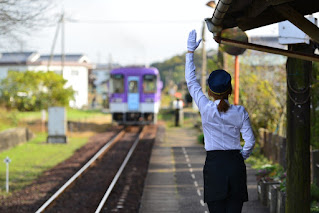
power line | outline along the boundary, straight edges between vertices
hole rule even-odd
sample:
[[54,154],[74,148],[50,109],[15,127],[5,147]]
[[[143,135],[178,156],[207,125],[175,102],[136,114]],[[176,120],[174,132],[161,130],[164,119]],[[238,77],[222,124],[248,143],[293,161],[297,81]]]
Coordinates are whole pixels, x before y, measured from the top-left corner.
[[66,19],[66,21],[73,23],[80,23],[99,24],[133,24],[131,23],[140,24],[163,24],[161,23],[170,24],[191,23],[202,22],[202,20],[90,20],[72,19]]

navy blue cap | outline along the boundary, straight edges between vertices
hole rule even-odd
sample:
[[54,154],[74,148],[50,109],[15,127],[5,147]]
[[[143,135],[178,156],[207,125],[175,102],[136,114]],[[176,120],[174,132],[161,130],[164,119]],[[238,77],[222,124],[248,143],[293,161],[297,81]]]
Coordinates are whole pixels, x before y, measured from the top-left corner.
[[219,69],[221,70],[216,70],[210,73],[208,80],[208,85],[211,91],[215,94],[220,95],[227,92],[231,87],[231,75],[227,72],[225,70]]

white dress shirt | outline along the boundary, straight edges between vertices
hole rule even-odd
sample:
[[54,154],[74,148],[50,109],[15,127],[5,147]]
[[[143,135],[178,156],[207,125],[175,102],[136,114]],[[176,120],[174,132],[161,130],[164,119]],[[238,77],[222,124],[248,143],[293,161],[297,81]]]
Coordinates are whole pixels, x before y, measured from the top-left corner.
[[[220,101],[221,100],[211,101],[203,94],[200,84],[196,81],[195,70],[196,68],[193,61],[194,53],[187,53],[186,55],[185,76],[189,92],[199,109],[201,116],[204,135],[205,148],[207,151],[214,150],[242,150],[243,159],[247,159],[251,153],[255,143],[255,138],[251,126],[248,113],[243,106],[237,105],[231,105],[226,113],[218,111],[217,107]],[[242,148],[240,144],[240,132],[245,142]]]

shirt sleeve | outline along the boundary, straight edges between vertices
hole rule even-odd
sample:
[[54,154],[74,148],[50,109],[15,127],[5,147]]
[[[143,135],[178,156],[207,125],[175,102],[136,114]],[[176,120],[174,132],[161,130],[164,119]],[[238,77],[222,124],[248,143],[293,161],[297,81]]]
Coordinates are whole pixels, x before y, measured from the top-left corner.
[[185,77],[188,89],[190,94],[194,100],[199,109],[200,113],[201,112],[203,108],[209,101],[209,100],[204,94],[200,85],[197,81],[196,79],[195,70],[196,68],[193,60],[194,56],[194,54],[192,53],[187,53],[186,56],[185,75]]
[[245,160],[249,157],[254,147],[255,143],[255,139],[250,122],[249,116],[246,110],[244,110],[244,115],[243,124],[240,130],[240,131],[245,142],[245,143],[242,150],[242,155]]

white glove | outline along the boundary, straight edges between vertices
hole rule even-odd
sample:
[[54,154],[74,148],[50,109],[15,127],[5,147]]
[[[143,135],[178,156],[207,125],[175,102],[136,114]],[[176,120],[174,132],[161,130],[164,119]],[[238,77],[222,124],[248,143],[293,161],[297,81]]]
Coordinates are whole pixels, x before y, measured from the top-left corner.
[[196,35],[197,37],[196,30],[192,30],[189,34],[188,40],[187,43],[187,49],[190,51],[194,52],[195,50],[199,45],[202,39],[199,39],[199,41],[196,41]]

